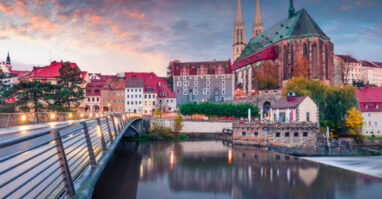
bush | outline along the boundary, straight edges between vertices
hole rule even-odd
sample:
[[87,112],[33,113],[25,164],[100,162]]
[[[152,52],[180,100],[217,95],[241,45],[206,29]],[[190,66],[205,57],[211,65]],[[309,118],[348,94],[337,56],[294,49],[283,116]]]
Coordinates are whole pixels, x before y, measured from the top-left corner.
[[259,117],[258,108],[258,107],[250,103],[237,104],[227,103],[223,103],[203,102],[198,104],[195,102],[190,102],[192,103],[187,103],[180,106],[179,110],[182,115],[189,115],[200,114],[205,115],[210,117],[215,116],[222,117],[233,116],[237,118],[243,117],[247,117],[248,115],[248,109],[252,110],[251,111],[252,117]]
[[3,113],[13,113],[14,111],[14,107],[15,109],[14,105],[4,105],[0,107],[0,112]]

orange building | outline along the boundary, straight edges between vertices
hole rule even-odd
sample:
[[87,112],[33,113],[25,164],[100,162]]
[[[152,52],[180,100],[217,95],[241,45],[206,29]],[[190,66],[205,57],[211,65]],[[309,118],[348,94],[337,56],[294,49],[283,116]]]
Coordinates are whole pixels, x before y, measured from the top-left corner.
[[125,78],[114,78],[112,79],[107,79],[104,86],[101,90],[101,102],[100,106],[102,107],[102,112],[125,112],[125,103],[124,99],[125,97]]

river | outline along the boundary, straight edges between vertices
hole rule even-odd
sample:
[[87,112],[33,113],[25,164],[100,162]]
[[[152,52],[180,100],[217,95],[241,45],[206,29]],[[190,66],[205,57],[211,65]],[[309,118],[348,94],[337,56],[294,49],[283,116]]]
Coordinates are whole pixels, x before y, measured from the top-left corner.
[[92,198],[161,199],[189,199],[232,198],[236,199],[253,198],[264,198],[268,199],[279,198],[294,198],[298,199],[313,198],[333,198],[346,199],[357,198],[361,199],[370,198],[382,198],[382,179],[335,167],[291,156],[268,151],[260,148],[237,146],[232,147],[221,141],[188,141],[186,142],[151,142],[143,143],[121,142],[114,155],[105,169],[94,190]]

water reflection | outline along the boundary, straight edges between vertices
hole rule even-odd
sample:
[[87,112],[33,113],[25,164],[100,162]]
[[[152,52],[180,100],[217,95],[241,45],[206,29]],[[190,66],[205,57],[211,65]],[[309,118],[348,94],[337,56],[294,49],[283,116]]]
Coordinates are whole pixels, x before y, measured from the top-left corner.
[[228,147],[217,141],[208,141],[204,142],[182,142],[160,143],[122,143],[118,148],[115,155],[102,176],[94,191],[93,198],[229,198],[265,198],[269,199],[276,198],[378,198],[382,192],[382,180],[380,179],[312,162],[286,155],[270,152],[260,148],[246,147]]

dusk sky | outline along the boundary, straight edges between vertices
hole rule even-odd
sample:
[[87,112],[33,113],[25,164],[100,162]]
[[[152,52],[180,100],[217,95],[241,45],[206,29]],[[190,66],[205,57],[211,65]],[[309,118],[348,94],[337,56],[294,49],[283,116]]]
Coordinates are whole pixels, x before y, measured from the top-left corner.
[[[112,74],[119,72],[131,71],[154,72],[160,75],[165,75],[166,67],[169,61],[176,59],[183,61],[227,60],[232,56],[232,38],[236,7],[236,0],[80,0],[76,1],[64,0],[0,0],[0,61],[4,61],[9,50],[14,69],[23,69],[32,65],[44,66],[48,65],[50,59],[76,62],[82,70]],[[335,45],[335,54],[350,54],[359,59],[369,59],[375,61],[382,61],[382,0],[295,0],[295,6],[296,10],[303,8],[312,16]],[[266,29],[283,19],[287,17],[287,12],[289,0],[260,0],[263,22]],[[254,19],[256,0],[242,0],[244,19],[246,24],[247,42],[250,36]]]

